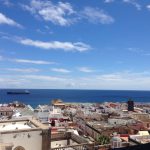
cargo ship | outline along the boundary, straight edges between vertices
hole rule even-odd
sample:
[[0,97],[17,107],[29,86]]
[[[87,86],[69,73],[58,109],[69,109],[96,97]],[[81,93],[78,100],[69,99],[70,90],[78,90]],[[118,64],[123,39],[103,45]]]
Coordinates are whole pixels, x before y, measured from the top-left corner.
[[27,90],[10,90],[12,91],[7,91],[7,94],[29,94],[31,93]]

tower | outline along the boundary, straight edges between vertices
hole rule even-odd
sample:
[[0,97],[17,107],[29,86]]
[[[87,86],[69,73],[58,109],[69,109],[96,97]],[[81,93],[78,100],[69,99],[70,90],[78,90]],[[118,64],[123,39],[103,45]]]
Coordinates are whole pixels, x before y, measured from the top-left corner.
[[127,105],[128,103],[128,111],[134,111],[134,101],[132,100],[128,100]]

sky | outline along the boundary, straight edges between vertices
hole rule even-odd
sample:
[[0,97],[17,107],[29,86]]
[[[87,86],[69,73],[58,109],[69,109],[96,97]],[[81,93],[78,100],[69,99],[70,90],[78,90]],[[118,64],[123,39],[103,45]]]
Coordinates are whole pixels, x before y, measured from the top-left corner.
[[0,88],[54,89],[100,89],[123,90],[150,90],[150,0],[0,0]]

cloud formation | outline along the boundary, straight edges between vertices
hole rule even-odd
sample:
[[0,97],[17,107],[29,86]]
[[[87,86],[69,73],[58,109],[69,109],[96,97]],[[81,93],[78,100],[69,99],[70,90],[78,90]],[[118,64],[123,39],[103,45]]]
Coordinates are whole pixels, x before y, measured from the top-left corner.
[[31,89],[32,88],[39,88],[37,87],[44,88],[59,88],[57,89],[64,88],[62,89],[67,88],[90,89],[109,89],[132,90],[150,90],[150,72],[146,71],[139,72],[123,71],[121,72],[105,73],[101,74],[93,75],[81,77],[77,77],[70,76],[68,79],[68,76],[52,76],[40,74],[39,75],[35,74],[15,75],[16,76],[8,75],[1,75],[0,78],[0,82],[1,88],[9,87],[16,88],[16,87],[23,88],[29,88],[29,84]]
[[[50,81],[63,81],[67,79],[59,77],[54,76],[40,75],[24,75],[23,78],[35,80],[40,80],[43,81],[41,80]],[[40,82],[41,81],[39,81],[39,82]]]
[[44,65],[51,64],[55,64],[55,62],[52,62],[40,60],[36,60],[22,59],[9,59],[12,61],[19,63],[26,63],[31,64]]
[[96,9],[98,8],[86,7],[82,9],[84,10],[74,10],[74,9],[70,3],[66,2],[61,2],[55,3],[51,1],[45,0],[31,0],[31,1],[29,5],[22,5],[23,9],[28,11],[32,14],[37,18],[42,18],[43,20],[52,22],[54,24],[62,26],[68,26],[75,23],[79,21],[85,20],[85,19],[90,22],[93,23],[109,24],[114,22],[114,21],[113,17],[112,17],[102,10]]
[[13,6],[13,3],[10,2],[10,0],[0,0],[0,4],[1,3],[6,6],[8,7]]
[[90,73],[95,71],[87,67],[79,67],[78,70],[85,73]]
[[0,55],[0,61],[4,60],[3,59],[3,56]]
[[108,3],[110,3],[116,1],[114,0],[106,0],[103,2]]
[[[141,10],[142,8],[142,6],[136,1],[138,0],[118,0],[118,2],[120,2],[120,1],[124,3],[129,4],[133,6],[138,10]],[[104,0],[105,3],[111,3],[117,1],[117,0]]]
[[34,15],[39,17],[46,21],[50,21],[55,24],[58,25],[65,26],[69,25],[73,23],[73,19],[70,18],[75,12],[72,7],[70,3],[65,2],[63,3],[64,2],[59,2],[56,4],[52,3],[51,1],[45,0],[41,1],[43,0],[31,0],[30,4],[28,5],[22,5],[24,9],[30,12]]
[[26,68],[28,69],[24,68],[6,68],[6,70],[16,72],[24,73],[28,73],[39,72],[41,70],[34,68]]
[[51,70],[55,72],[64,73],[70,73],[71,71],[67,69],[61,68],[52,68]]
[[17,27],[22,28],[22,25],[19,24],[13,20],[5,16],[4,14],[0,13],[0,24],[4,24],[12,26],[16,26]]
[[149,11],[150,9],[150,5],[147,5],[146,7]]
[[77,51],[81,52],[86,51],[91,49],[92,48],[88,45],[84,43],[80,42],[74,42],[76,43],[69,42],[65,42],[55,41],[45,42],[36,40],[26,39],[20,39],[19,43],[20,43],[24,45],[33,46],[39,48],[51,50],[52,49],[61,49],[65,51]]
[[114,18],[113,18],[102,10],[99,10],[97,7],[96,9],[91,7],[85,7],[83,11],[82,12],[83,18],[85,18],[90,22],[94,23],[109,24],[114,22],[115,21]]
[[141,10],[141,6],[142,7],[137,1],[138,0],[123,0],[123,2],[133,5],[136,9],[137,7],[137,10]]

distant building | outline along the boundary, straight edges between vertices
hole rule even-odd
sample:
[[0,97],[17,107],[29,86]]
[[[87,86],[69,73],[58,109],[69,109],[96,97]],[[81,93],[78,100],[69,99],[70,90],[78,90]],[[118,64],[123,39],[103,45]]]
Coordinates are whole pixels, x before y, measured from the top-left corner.
[[125,117],[119,118],[120,117],[116,118],[108,118],[108,123],[111,125],[124,125],[131,124],[135,123],[135,120],[129,117]]
[[133,100],[130,100],[127,102],[128,106],[128,111],[134,111],[134,101]]
[[53,106],[58,107],[62,109],[64,109],[66,105],[65,105],[61,99],[54,99],[53,101],[52,99],[52,104]]
[[150,143],[146,143],[148,144],[143,144],[131,146],[118,148],[114,148],[113,150],[149,150],[150,146]]
[[1,121],[0,124],[0,146],[4,146],[2,150],[49,150],[50,148],[50,146],[51,136],[49,128],[46,126],[45,126],[36,120],[32,119],[19,119],[21,120],[16,119],[18,120]]
[[114,148],[118,148],[122,147],[122,141],[120,137],[118,136],[114,136],[113,138],[112,136],[111,143],[111,147]]
[[148,132],[144,131],[143,130],[140,136],[140,134],[134,135],[130,135],[129,137],[129,141],[131,141],[135,143],[136,144],[143,144],[150,143],[150,136]]
[[11,107],[5,106],[4,107],[0,107],[0,116],[2,116],[11,117],[13,114],[13,109]]

